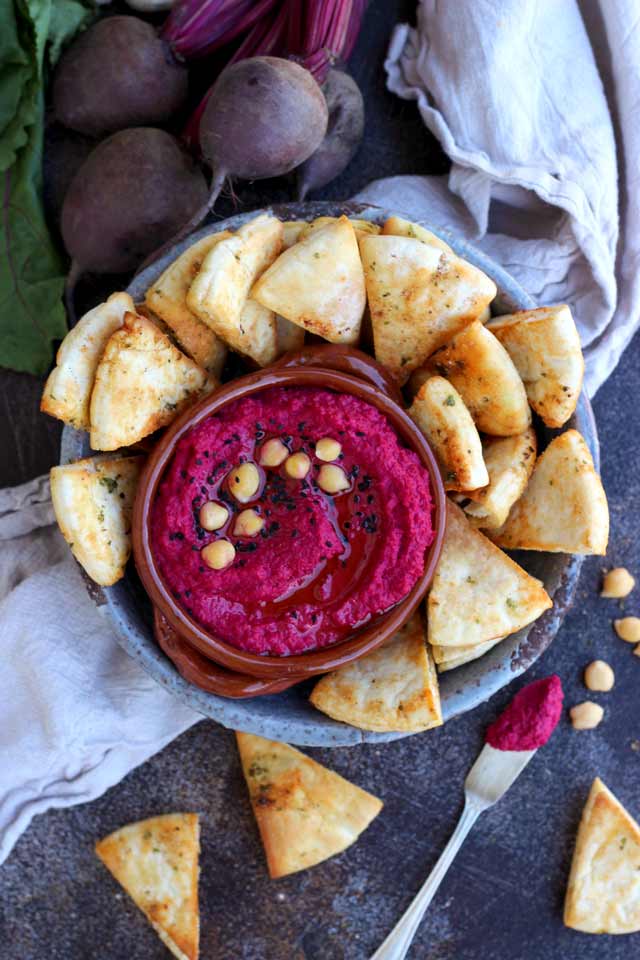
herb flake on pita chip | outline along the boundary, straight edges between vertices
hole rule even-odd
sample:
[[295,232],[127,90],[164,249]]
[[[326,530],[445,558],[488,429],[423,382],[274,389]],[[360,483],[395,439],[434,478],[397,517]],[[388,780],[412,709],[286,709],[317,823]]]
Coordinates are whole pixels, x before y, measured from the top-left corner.
[[424,243],[437,247],[447,253],[455,256],[454,252],[450,246],[438,236],[419,224],[407,220],[397,216],[393,215],[386,220],[382,228],[382,235],[403,236],[419,240]]
[[[215,245],[205,257],[200,270],[192,283],[187,296],[187,304],[196,316],[211,328],[215,334],[233,349],[262,364],[265,354],[275,357],[276,351],[275,318],[270,311],[259,311],[254,307],[249,307],[250,317],[243,317],[251,289],[256,280],[277,257],[282,247],[283,233],[282,222],[264,213],[243,226],[233,235]],[[251,337],[258,334],[255,348]]]
[[315,686],[309,699],[314,706],[332,718],[362,729],[380,732],[418,732],[443,724],[437,678],[430,652],[427,647],[425,627],[421,615],[415,614],[401,630],[383,646],[358,660],[322,677]]
[[55,366],[45,384],[40,407],[41,411],[59,419],[79,430],[89,430],[90,421],[89,414],[90,398],[97,366],[109,337],[121,327],[126,313],[135,309],[132,298],[126,293],[114,293],[106,301],[85,314],[67,334],[58,349]]
[[366,300],[363,270],[354,229],[348,218],[342,217],[337,220],[311,232],[295,245],[282,253],[274,263],[265,271],[252,289],[251,296],[264,306],[301,327],[330,341],[353,344],[358,342]]
[[510,635],[533,621],[553,604],[540,582],[531,576],[468,522],[460,508],[448,500],[446,529],[441,553],[427,602],[429,642],[434,646],[448,647],[471,646]]
[[489,478],[483,457],[482,444],[476,426],[460,395],[450,382],[436,375],[429,378],[422,386],[415,397],[408,413],[429,442],[438,462],[446,489],[458,491],[473,490],[488,484]]
[[531,414],[525,389],[519,374],[507,351],[493,334],[481,322],[475,321],[429,359],[428,368],[449,380],[460,393],[479,430],[490,435],[509,436],[523,433],[531,423]]
[[380,800],[336,774],[289,745],[238,732],[236,737],[244,774],[266,855],[270,877],[278,878],[315,865],[341,852],[351,845],[383,808]]
[[201,268],[205,257],[217,244],[231,236],[230,231],[222,231],[204,237],[192,245],[171,263],[147,291],[145,297],[146,306],[168,326],[181,349],[200,366],[219,377],[225,362],[227,351],[226,345],[219,339],[212,329],[195,315],[187,305],[187,297],[190,287]]
[[580,554],[605,555],[609,531],[609,514],[607,500],[600,478],[596,472],[588,446],[578,431],[568,430],[553,439],[538,459],[524,493],[512,508],[503,527],[488,532],[494,542],[507,549],[519,549]]
[[58,525],[74,556],[91,578],[101,586],[111,586],[123,576],[131,550],[131,515],[142,458],[135,456],[122,458],[98,457],[88,458],[73,463],[52,467],[50,474],[50,482],[52,502]]
[[491,641],[473,646],[469,647],[461,647],[447,648],[451,652],[459,652],[459,656],[446,657],[438,663],[437,668],[439,673],[443,673],[478,659],[503,640],[505,638],[498,638]]
[[207,373],[177,349],[166,335],[159,330],[150,319],[131,313],[126,313],[123,327],[110,336],[96,372],[90,407],[91,434],[90,441],[93,449],[110,451],[133,444],[169,423],[198,396],[208,383]]
[[199,823],[197,814],[174,813],[155,817],[122,827],[96,844],[94,852],[145,915],[164,944],[178,960],[197,960],[199,953],[199,916],[198,893],[199,861]]
[[503,525],[513,505],[523,494],[535,465],[537,449],[537,440],[534,428],[530,427],[523,433],[514,437],[496,438],[486,437],[483,442],[483,455],[489,477],[489,484],[484,489],[468,492],[470,502],[463,507],[468,518],[474,525],[484,529],[496,529]]
[[422,365],[431,354],[474,320],[496,295],[495,283],[475,267],[435,246],[410,237],[383,235],[362,238],[360,247],[365,274],[368,301],[371,314],[376,359],[386,367],[398,381],[405,382],[413,371]]
[[497,317],[487,326],[508,351],[524,383],[530,404],[548,427],[557,428],[563,426],[575,411],[582,386],[584,363],[579,335],[569,307],[566,304],[523,311],[510,315]]
[[564,922],[566,926],[585,933],[602,934],[626,934],[640,931],[640,827],[600,779],[595,778],[579,826],[564,907]]

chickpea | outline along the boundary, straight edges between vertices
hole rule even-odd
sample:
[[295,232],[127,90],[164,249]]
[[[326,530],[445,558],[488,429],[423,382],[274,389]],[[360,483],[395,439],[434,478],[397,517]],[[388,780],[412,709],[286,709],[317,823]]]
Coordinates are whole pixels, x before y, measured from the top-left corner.
[[339,466],[331,464],[321,466],[317,480],[318,485],[321,489],[330,494],[335,494],[349,489],[350,483],[345,471]]
[[277,438],[272,438],[264,443],[260,451],[259,463],[264,466],[269,467],[277,467],[288,457],[289,451],[283,441]]
[[586,701],[571,708],[570,712],[570,716],[573,727],[577,730],[586,730],[593,729],[599,725],[603,718],[604,714],[604,709],[600,705],[590,701]]
[[604,598],[623,598],[629,595],[635,585],[635,579],[626,568],[614,568],[604,575],[600,596]]
[[586,667],[584,677],[584,681],[587,688],[592,691],[607,692],[613,688],[615,680],[615,675],[613,670],[608,663],[601,660],[595,660]]
[[620,619],[614,620],[613,625],[618,636],[625,641],[631,643],[636,643],[640,641],[640,618],[633,616],[629,616]]
[[203,548],[201,552],[201,556],[204,563],[211,568],[217,570],[222,570],[232,564],[236,553],[234,546],[227,540],[221,539],[212,542]]
[[251,500],[256,494],[260,485],[260,475],[258,469],[253,462],[241,464],[230,472],[228,479],[228,483],[229,489],[233,496],[241,503],[245,503]]
[[307,454],[299,452],[288,457],[285,462],[285,470],[288,476],[294,479],[304,479],[307,475],[311,466],[311,461]]
[[227,521],[229,514],[227,507],[219,503],[210,500],[201,507],[199,515],[199,522],[201,527],[208,531],[215,531],[223,527]]
[[342,447],[340,443],[332,438],[322,438],[315,444],[315,454],[318,459],[322,461],[328,462],[336,460],[342,451]]
[[236,518],[233,530],[234,535],[242,537],[254,537],[263,529],[265,522],[263,518],[257,514],[255,510],[248,509],[240,512]]

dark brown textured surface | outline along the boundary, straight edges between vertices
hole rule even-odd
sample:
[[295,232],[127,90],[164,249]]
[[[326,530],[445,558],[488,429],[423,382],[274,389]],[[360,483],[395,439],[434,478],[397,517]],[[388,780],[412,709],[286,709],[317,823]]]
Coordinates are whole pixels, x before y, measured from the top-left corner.
[[[170,955],[93,854],[93,841],[128,821],[170,810],[198,810],[203,814],[202,897],[202,960],[367,960],[412,897],[439,854],[461,809],[463,779],[480,746],[483,728],[507,702],[513,690],[503,690],[492,702],[436,731],[385,745],[308,752],[386,801],[383,812],[355,846],[335,860],[288,879],[269,882],[231,734],[207,720],[199,724],[96,802],[37,818],[0,871],[0,958],[27,960],[164,960]],[[599,600],[597,593],[602,568],[621,564],[640,575],[637,506],[639,495],[637,396],[640,389],[640,338],[636,339],[611,379],[594,401],[602,445],[603,477],[610,501],[612,525],[610,557],[587,559],[575,604],[558,637],[526,679],[560,673],[569,706],[588,696],[580,678],[584,665],[597,656],[609,661],[617,674],[613,693],[590,695],[605,706],[605,719],[596,732],[574,733],[566,719],[506,798],[477,823],[426,917],[410,956],[416,960],[633,960],[640,955],[640,937],[589,937],[562,928],[561,907],[575,831],[592,777],[598,773],[635,816],[640,816],[640,716],[637,710],[640,662],[611,629],[611,620],[624,612],[640,614],[640,589],[624,602]],[[322,194],[345,197],[374,177],[403,172],[442,172],[442,166],[420,124],[414,104],[402,103],[384,93],[381,63],[390,26],[413,8],[413,1],[376,0],[357,51],[356,72],[368,95],[367,141],[347,175]],[[14,483],[42,471],[57,458],[56,427],[37,416],[37,389],[24,377],[0,375],[2,450],[0,480]],[[277,198],[267,184],[242,194],[252,204]]]

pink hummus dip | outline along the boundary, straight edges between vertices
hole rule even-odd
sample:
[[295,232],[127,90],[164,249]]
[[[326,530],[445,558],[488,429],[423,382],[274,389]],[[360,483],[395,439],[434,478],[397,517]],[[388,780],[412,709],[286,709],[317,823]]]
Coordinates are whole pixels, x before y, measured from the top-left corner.
[[[181,438],[158,491],[152,514],[152,548],[161,576],[185,611],[208,631],[237,648],[257,654],[289,655],[336,643],[404,598],[424,572],[425,551],[434,539],[429,475],[415,453],[403,447],[390,423],[375,407],[353,396],[317,388],[275,387],[229,405]],[[259,467],[261,485],[250,503],[237,504],[229,490],[229,472],[243,462],[259,463],[261,446],[272,437],[282,440],[290,452],[307,452],[312,464],[306,479],[291,479],[283,467]],[[314,455],[316,441],[329,437],[341,443],[342,452],[335,461],[347,474],[350,489],[331,495],[315,483],[323,463]],[[201,558],[201,549],[220,537],[229,540],[237,550],[233,562],[223,570],[210,569]],[[201,506],[210,500],[225,504],[231,517],[222,529],[209,533],[198,525]],[[255,537],[233,536],[234,516],[250,507],[265,519],[262,531]]]
[[562,712],[563,692],[560,679],[556,674],[531,683],[519,691],[505,710],[487,730],[485,741],[496,749],[510,751],[525,751],[534,750],[546,744],[558,723]]

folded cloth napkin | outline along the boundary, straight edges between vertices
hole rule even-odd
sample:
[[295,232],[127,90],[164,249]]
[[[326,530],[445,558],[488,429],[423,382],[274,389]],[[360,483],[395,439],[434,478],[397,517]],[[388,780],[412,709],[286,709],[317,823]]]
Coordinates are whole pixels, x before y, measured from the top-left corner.
[[76,564],[55,525],[47,477],[22,486],[0,491],[0,634],[4,667],[0,675],[0,864],[36,813],[93,800],[200,718],[160,687],[116,644],[111,624],[90,599]]
[[585,349],[587,391],[592,395],[611,372],[640,322],[640,17],[637,0],[585,0],[581,9],[574,0],[420,0],[415,30],[403,23],[394,30],[386,63],[389,89],[405,99],[415,99],[424,121],[453,161],[449,177],[397,177],[374,182],[357,197],[464,234],[504,266],[540,304],[568,302],[573,308]]

